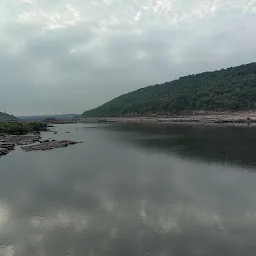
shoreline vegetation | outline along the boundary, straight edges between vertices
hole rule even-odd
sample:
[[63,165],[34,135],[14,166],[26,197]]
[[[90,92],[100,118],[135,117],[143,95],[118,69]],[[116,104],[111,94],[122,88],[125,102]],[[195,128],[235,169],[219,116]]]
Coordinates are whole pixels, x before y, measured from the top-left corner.
[[24,135],[25,134],[34,132],[47,131],[48,127],[49,126],[45,123],[39,122],[22,122],[18,121],[12,122],[6,121],[4,122],[0,122],[0,134],[20,135]]

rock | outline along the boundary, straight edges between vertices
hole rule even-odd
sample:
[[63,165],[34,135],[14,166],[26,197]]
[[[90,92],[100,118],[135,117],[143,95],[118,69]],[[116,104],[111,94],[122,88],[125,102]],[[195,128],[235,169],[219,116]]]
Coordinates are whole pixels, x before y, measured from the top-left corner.
[[21,145],[20,146],[33,144],[39,141],[40,137],[38,138],[33,138],[23,139],[17,142],[17,145]]
[[54,149],[59,148],[67,147],[71,145],[77,144],[82,142],[68,141],[70,140],[56,141],[50,141],[46,140],[48,141],[44,141],[39,144],[38,144],[27,146],[22,147],[22,150],[29,152],[30,151],[45,151]]
[[0,138],[0,157],[7,154],[11,151],[14,150],[16,145],[22,146],[21,148],[25,151],[42,151],[51,150],[57,148],[67,147],[81,142],[77,142],[68,140],[59,141],[51,140],[41,140],[41,137],[38,135],[32,134],[34,135],[29,134],[31,135],[7,135],[3,137]]
[[15,144],[3,143],[1,145],[0,143],[0,148],[4,148],[8,150],[14,150],[15,146]]
[[0,157],[4,155],[7,155],[10,151],[6,148],[0,148]]
[[36,142],[40,139],[40,136],[36,135],[6,135],[4,139],[2,139],[1,143],[4,144],[8,144],[23,145],[27,145],[32,144]]

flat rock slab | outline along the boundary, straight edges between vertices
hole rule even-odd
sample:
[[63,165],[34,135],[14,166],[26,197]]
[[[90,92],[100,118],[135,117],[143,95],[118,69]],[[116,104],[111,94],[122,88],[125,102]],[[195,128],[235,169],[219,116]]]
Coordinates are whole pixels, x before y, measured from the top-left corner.
[[32,134],[28,135],[10,135],[0,134],[0,157],[6,155],[12,151],[15,150],[15,146],[18,145],[18,146],[29,145],[39,142],[40,138],[40,135],[36,135]]
[[26,145],[33,144],[39,141],[41,137],[39,136],[41,135],[6,135],[1,137],[0,138],[0,144],[13,144],[21,146]]
[[0,143],[0,148],[4,148],[10,150],[14,150],[15,148],[15,144],[11,143]]
[[59,148],[67,147],[76,144],[81,143],[83,142],[77,142],[68,140],[64,140],[62,141],[45,141],[39,144],[36,144],[27,146],[23,146],[22,149],[23,150],[27,152],[32,151],[45,151],[54,149]]

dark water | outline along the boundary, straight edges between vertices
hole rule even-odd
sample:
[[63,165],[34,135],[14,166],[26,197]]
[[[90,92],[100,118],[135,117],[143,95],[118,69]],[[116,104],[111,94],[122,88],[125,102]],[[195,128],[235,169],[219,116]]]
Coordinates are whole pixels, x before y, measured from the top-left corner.
[[128,125],[98,126],[77,124],[57,126],[58,134],[45,133],[44,138],[83,140],[84,143],[70,147],[46,152],[32,152],[28,153],[18,150],[0,160],[0,256],[102,256],[171,255],[176,256],[191,255],[229,256],[256,255],[256,146],[256,128],[242,127],[201,127],[154,125]]

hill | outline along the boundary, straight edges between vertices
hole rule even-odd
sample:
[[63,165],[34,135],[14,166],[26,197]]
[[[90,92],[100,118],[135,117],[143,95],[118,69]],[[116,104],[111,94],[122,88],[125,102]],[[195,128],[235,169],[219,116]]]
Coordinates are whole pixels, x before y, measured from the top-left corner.
[[128,116],[143,116],[155,114],[167,114],[185,111],[205,110],[210,111],[248,110],[256,108],[256,63],[249,64],[211,72],[205,72],[200,74],[183,77],[173,81],[155,85],[140,89],[118,97],[108,102],[97,108],[84,112],[81,117],[105,117]]
[[12,115],[10,115],[6,113],[0,112],[0,122],[5,121],[18,121],[18,118]]

